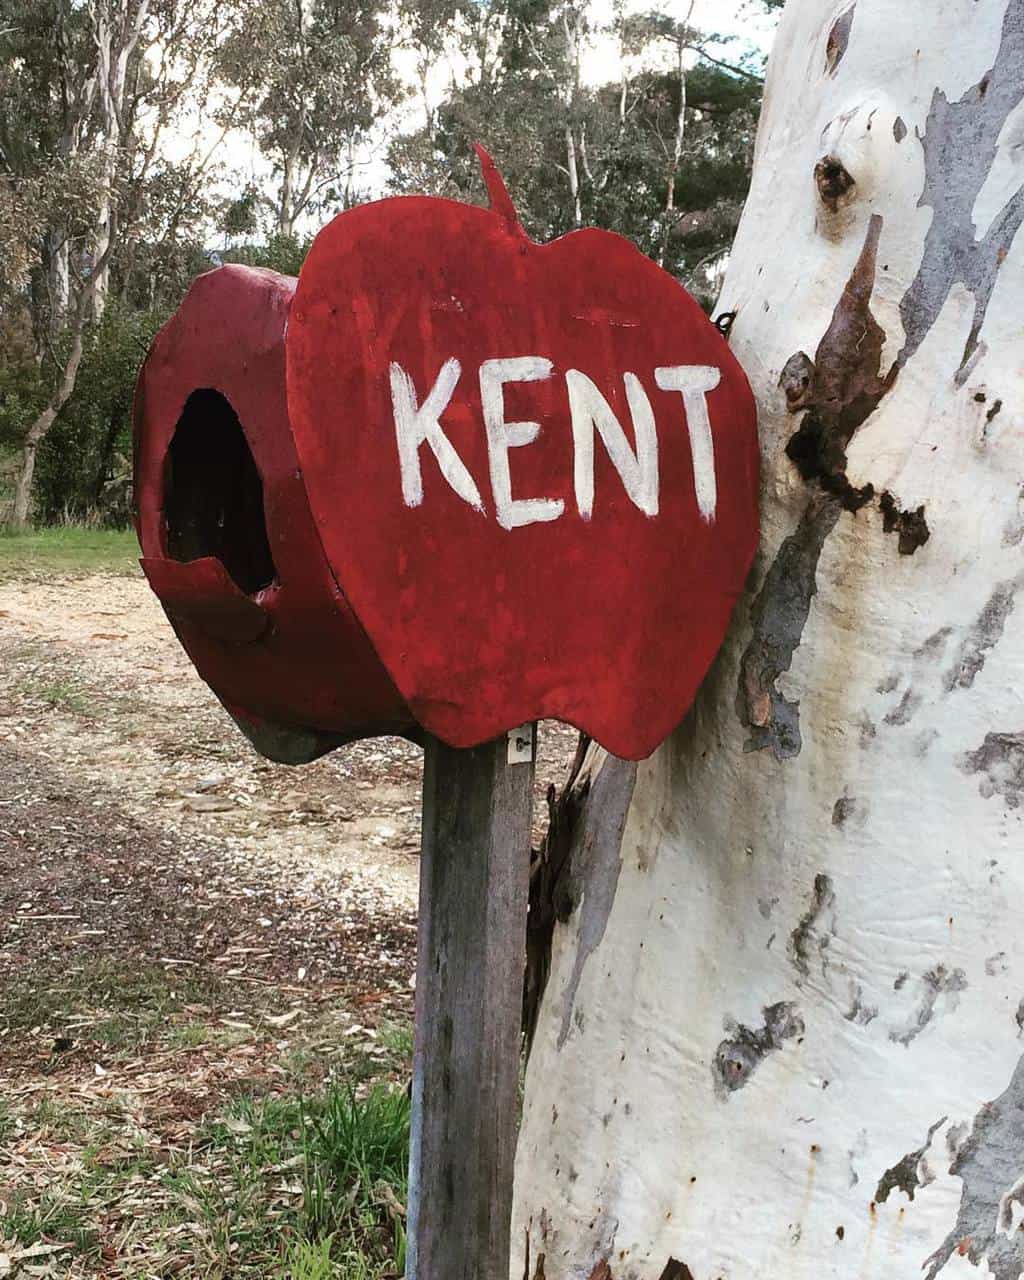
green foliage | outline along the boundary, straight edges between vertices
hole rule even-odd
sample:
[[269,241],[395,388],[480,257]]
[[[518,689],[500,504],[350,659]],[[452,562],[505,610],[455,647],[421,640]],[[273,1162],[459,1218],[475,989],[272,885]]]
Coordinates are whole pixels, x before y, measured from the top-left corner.
[[222,227],[226,236],[230,239],[236,239],[240,237],[253,237],[258,230],[260,209],[264,202],[258,189],[255,184],[249,183],[238,196],[225,202],[222,214]]
[[[193,162],[176,162],[147,152],[140,121],[156,114],[165,130],[183,92],[201,90],[195,73],[205,44],[196,0],[164,0],[150,7],[145,34],[157,47],[162,37],[176,40],[174,57],[161,61],[159,78],[146,57],[147,39],[129,49],[127,83],[131,86],[121,112],[121,134],[116,138],[114,173],[109,172],[97,80],[100,74],[96,20],[102,7],[71,0],[0,0],[0,308],[18,296],[30,300],[37,334],[61,328],[74,295],[95,257],[98,226],[105,225],[107,201],[113,205],[115,238],[109,267],[113,291],[124,297],[141,293],[144,308],[181,293],[182,263],[191,257],[209,206]],[[55,298],[51,267],[64,251],[69,297]],[[127,21],[128,0],[111,5]]]
[[[131,415],[135,378],[154,335],[168,315],[166,308],[137,311],[112,302],[100,323],[87,329],[85,352],[73,395],[39,449],[35,492],[37,520],[43,523],[90,520],[113,526],[126,526],[131,514]],[[11,435],[13,423],[4,397],[0,401],[0,420],[8,420],[1,433]],[[23,424],[29,419],[22,406],[15,404],[11,411]],[[40,398],[38,384],[34,393]]]
[[223,252],[219,258],[226,263],[236,263],[268,269],[289,276],[297,276],[311,244],[311,240],[290,235],[276,234],[269,237],[263,242],[255,242],[237,246]]
[[45,403],[49,388],[34,360],[29,357],[6,362],[0,361],[0,447],[13,451],[20,445],[26,428]]
[[573,27],[557,20],[561,11],[579,25],[584,19],[570,2],[553,9],[524,0],[508,0],[497,56],[474,82],[450,94],[427,129],[395,141],[389,153],[393,190],[431,192],[480,201],[484,198],[471,143],[481,140],[501,167],[526,230],[537,240],[548,240],[571,230],[575,224],[566,131],[573,133],[581,222],[621,232],[701,296],[708,291],[704,265],[721,257],[730,244],[747,189],[762,87],[758,72],[741,55],[734,70],[702,58],[685,73],[687,103],[681,152],[674,176],[672,201],[667,200],[681,93],[679,71],[644,69],[626,74],[639,52],[701,48],[696,36],[662,14],[650,13],[622,21],[617,29],[624,69],[621,80],[594,88],[579,82],[573,61]]
[[[73,394],[40,447],[37,463],[35,494],[37,520],[41,523],[81,521],[124,527],[130,520],[131,407],[136,375],[153,336],[170,313],[167,307],[140,310],[112,301],[100,322],[86,329],[84,355]],[[66,334],[56,336],[47,345],[47,356],[40,365],[27,352],[16,353],[8,346],[8,361],[0,360],[0,447],[16,450],[29,424],[47,401],[57,368],[64,359],[69,339]]]
[[300,6],[289,0],[235,0],[231,29],[217,51],[217,67],[225,82],[239,92],[231,118],[241,117],[281,179],[274,205],[277,232],[291,237],[300,214],[350,202],[354,198],[351,153],[402,94],[391,69],[391,41],[376,0],[311,0]]
[[43,229],[60,226],[71,241],[79,241],[92,221],[97,204],[99,172],[93,155],[76,153],[73,121],[79,102],[73,69],[87,68],[96,62],[87,7],[69,0],[0,0],[0,173],[7,179],[0,186],[0,299],[24,287],[30,277],[36,304],[43,310],[49,305],[40,271],[48,252]]

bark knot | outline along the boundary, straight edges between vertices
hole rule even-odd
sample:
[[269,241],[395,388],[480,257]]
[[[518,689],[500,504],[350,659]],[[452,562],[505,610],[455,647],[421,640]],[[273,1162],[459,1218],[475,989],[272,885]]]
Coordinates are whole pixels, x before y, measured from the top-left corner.
[[750,1077],[765,1058],[782,1047],[786,1040],[803,1036],[804,1023],[796,1005],[790,1002],[780,1002],[763,1008],[764,1024],[760,1029],[731,1022],[726,1027],[728,1035],[717,1047],[712,1069],[716,1093],[723,1098],[746,1085]]
[[819,195],[824,205],[832,212],[837,212],[841,204],[856,185],[855,180],[838,158],[832,154],[820,159],[815,165],[814,176]]

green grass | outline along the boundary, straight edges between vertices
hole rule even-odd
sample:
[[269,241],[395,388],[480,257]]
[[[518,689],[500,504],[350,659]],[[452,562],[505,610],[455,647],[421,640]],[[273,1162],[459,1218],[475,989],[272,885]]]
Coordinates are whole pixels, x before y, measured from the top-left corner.
[[286,1270],[291,1280],[331,1280],[337,1274],[331,1256],[334,1241],[330,1238],[314,1242],[304,1240],[296,1242],[289,1252],[286,1261]]
[[52,1098],[44,1097],[26,1112],[25,1121],[42,1138],[58,1142],[86,1142],[90,1134],[90,1122],[88,1116],[80,1109],[66,1103]]
[[[88,1126],[87,1116],[40,1105],[22,1113],[18,1134],[43,1148],[77,1138],[81,1145],[69,1176],[36,1180],[37,1193],[30,1197],[16,1192],[0,1204],[0,1239],[23,1246],[61,1242],[75,1263],[67,1274],[130,1277],[178,1273],[214,1278],[282,1277],[291,1280],[386,1280],[404,1271],[409,1105],[405,1091],[378,1082],[362,1095],[347,1083],[331,1081],[311,1095],[237,1099],[196,1133],[186,1146],[161,1156],[140,1131],[128,1136],[109,1116]],[[123,1238],[115,1231],[118,1221],[127,1224]]]
[[[413,1028],[411,1023],[389,1022],[378,1029],[375,1039],[346,1045],[340,1062],[346,1079],[357,1085],[367,1084],[382,1077],[407,1080],[411,1073],[413,1052]],[[311,1033],[306,1044],[301,1044],[290,1050],[284,1060],[290,1075],[298,1079],[318,1076],[338,1068],[339,1060],[336,1050],[337,1031],[326,1022],[317,1029],[310,1028]]]
[[[361,1100],[351,1088],[334,1085],[320,1101],[301,1107],[300,1116],[304,1161],[303,1210],[307,1234],[314,1239],[343,1238],[346,1227],[354,1232],[351,1243],[362,1251],[367,1238],[383,1239],[385,1258],[393,1249],[404,1262],[404,1234],[398,1206],[405,1202],[409,1127],[409,1102],[405,1091],[375,1085]],[[351,1203],[352,1208],[347,1214],[344,1207]]]
[[140,553],[134,532],[130,530],[109,530],[70,526],[60,526],[16,532],[0,526],[0,581],[29,577],[79,577],[97,573],[109,573],[128,576],[139,573],[138,560]]
[[[90,1138],[70,1174],[36,1181],[36,1194],[12,1193],[0,1205],[0,1240],[23,1248],[39,1244],[64,1246],[61,1274],[132,1278],[183,1273],[215,1280],[279,1277],[283,1280],[392,1280],[404,1271],[409,1109],[404,1092],[377,1085],[362,1099],[344,1085],[333,1084],[312,1097],[237,1101],[169,1160],[147,1151],[141,1140],[112,1157],[103,1132]],[[68,1141],[72,1125],[55,1123],[53,1116],[28,1113],[18,1126],[23,1145],[34,1137],[43,1146]]]
[[377,1039],[378,1043],[392,1058],[404,1063],[411,1063],[414,1049],[414,1026],[410,1023],[391,1022],[387,1024],[378,1032]]
[[[30,981],[11,983],[5,990],[0,1012],[0,1031],[30,1031],[36,1027],[54,1037],[69,1034],[76,1041],[86,1041],[107,1051],[134,1049],[147,1042],[181,1030],[168,1023],[187,1003],[215,999],[209,973],[198,980],[188,969],[169,971],[156,964],[138,962],[129,967],[104,958],[84,960],[77,968],[65,972],[49,987],[42,989]],[[211,1030],[207,1038],[214,1039],[218,1032]]]
[[169,1048],[191,1049],[207,1046],[229,1046],[240,1042],[245,1037],[234,1030],[215,1028],[204,1022],[190,1021],[185,1023],[168,1027],[163,1038]]
[[98,1250],[98,1236],[94,1226],[90,1225],[89,1218],[92,1211],[91,1192],[95,1189],[84,1182],[77,1188],[74,1201],[70,1202],[59,1192],[45,1195],[41,1201],[28,1210],[21,1210],[15,1205],[6,1213],[0,1215],[0,1228],[5,1238],[25,1246],[43,1242],[65,1243],[74,1253],[91,1254]]
[[[272,1094],[267,1075],[235,1076],[232,1088],[245,1090],[232,1100],[216,1102],[206,1119],[199,1114],[165,1140],[146,1118],[147,1099],[119,1093],[123,1066],[148,1046],[167,1072],[166,1055],[180,1054],[181,1084],[202,1076],[219,1052],[258,1043],[262,1005],[244,1015],[252,1034],[216,1024],[215,1007],[237,1007],[238,990],[208,973],[94,957],[65,970],[41,991],[26,981],[9,984],[0,1007],[0,1044],[9,1032],[54,1050],[39,1066],[44,1077],[61,1072],[71,1056],[104,1062],[114,1093],[61,1093],[0,1104],[0,1240],[24,1247],[61,1244],[60,1275],[128,1280],[179,1273],[211,1280],[279,1277],[283,1280],[392,1280],[404,1270],[409,1103],[405,1088],[412,1034],[409,1025],[397,1021],[380,1028],[371,1059],[357,1053],[331,1054],[298,1073],[285,1057]],[[8,1144],[39,1165],[7,1187],[3,1174]],[[304,1029],[318,1040],[335,1041],[335,1019],[327,1016]],[[50,1163],[57,1151],[59,1172]]]
[[8,1140],[16,1130],[17,1126],[17,1122],[12,1112],[8,1103],[2,1098],[0,1098],[0,1145]]
[[77,715],[88,716],[93,713],[94,705],[82,687],[74,681],[65,679],[40,682],[30,680],[21,682],[15,686],[18,690],[36,698],[51,710],[63,710]]
[[116,1131],[110,1125],[91,1127],[86,1113],[48,1104],[37,1105],[23,1117],[22,1132],[42,1144],[67,1144],[80,1140],[84,1143],[70,1183],[49,1179],[38,1197],[29,1202],[15,1194],[0,1209],[0,1237],[27,1246],[42,1242],[66,1244],[77,1255],[88,1257],[97,1254],[100,1244],[97,1223],[109,1206],[118,1204],[128,1182],[154,1176],[155,1162],[137,1139],[118,1161],[110,1161],[106,1145]]

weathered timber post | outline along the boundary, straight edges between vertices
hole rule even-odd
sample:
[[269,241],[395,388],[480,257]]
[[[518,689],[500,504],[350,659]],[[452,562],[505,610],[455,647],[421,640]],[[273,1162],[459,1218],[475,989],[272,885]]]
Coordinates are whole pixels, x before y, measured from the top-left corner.
[[471,749],[454,749],[431,737],[426,744],[420,884],[420,916],[406,1280],[505,1280],[508,1268],[513,1165],[517,1130],[523,976],[530,859],[535,728],[530,726]]

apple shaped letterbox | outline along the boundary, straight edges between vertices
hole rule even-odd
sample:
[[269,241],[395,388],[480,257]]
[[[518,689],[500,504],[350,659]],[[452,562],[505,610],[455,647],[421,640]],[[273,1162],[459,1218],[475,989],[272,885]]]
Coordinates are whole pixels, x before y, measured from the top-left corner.
[[555,718],[572,723],[620,757],[648,755],[684,716],[723,637],[758,542],[755,406],[745,376],[720,333],[676,281],[617,234],[588,228],[542,246],[527,239],[495,168],[481,151],[491,208],[421,197],[392,198],[343,212],[318,235],[295,285],[268,273],[228,267],[200,278],[155,343],[140,378],[137,408],[137,493],[144,568],[197,667],[260,748],[281,759],[308,758],[341,741],[373,733],[426,731],[454,747],[471,747],[532,719]]

